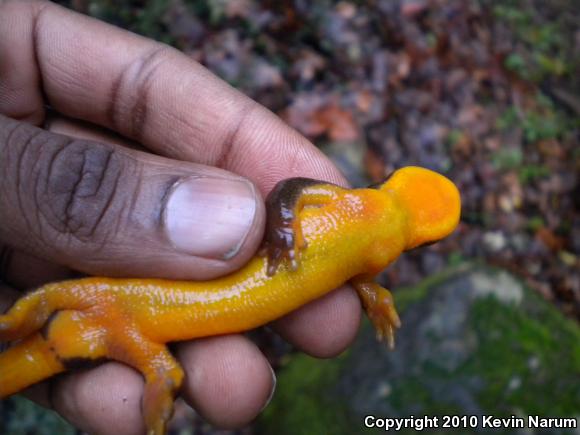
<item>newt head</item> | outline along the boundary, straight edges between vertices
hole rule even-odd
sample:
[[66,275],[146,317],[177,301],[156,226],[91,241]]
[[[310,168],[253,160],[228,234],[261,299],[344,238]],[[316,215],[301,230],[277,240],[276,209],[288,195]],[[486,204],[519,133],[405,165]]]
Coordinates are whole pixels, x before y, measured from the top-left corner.
[[461,205],[460,194],[454,183],[442,175],[424,168],[409,166],[395,171],[378,189],[389,193],[393,198],[407,212],[407,235],[406,250],[437,241],[449,235],[456,227],[459,221]]

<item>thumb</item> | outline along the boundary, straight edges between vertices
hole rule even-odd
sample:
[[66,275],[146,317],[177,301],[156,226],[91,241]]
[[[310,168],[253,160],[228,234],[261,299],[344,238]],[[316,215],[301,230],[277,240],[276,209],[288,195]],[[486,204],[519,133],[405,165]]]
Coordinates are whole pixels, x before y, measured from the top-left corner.
[[115,276],[140,276],[182,279],[207,279],[228,273],[244,264],[253,254],[262,238],[265,214],[260,194],[250,181],[220,169],[165,158],[119,146],[59,135],[0,116],[0,241],[14,248],[87,273]]

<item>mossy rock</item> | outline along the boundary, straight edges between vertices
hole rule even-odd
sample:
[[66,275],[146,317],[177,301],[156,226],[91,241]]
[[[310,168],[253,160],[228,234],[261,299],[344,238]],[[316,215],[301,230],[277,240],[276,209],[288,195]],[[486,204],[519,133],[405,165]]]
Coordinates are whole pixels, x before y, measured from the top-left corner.
[[[479,433],[493,430],[497,433],[580,433],[562,429],[483,429],[483,416],[505,417],[514,416],[527,420],[527,416],[575,418],[578,427],[580,419],[580,327],[538,296],[507,272],[481,266],[465,265],[426,281],[422,286],[402,290],[395,295],[402,317],[403,327],[399,330],[397,348],[392,352],[376,342],[371,327],[367,322],[353,347],[339,359],[322,361],[299,354],[292,356],[278,375],[278,386],[274,399],[258,422],[258,432],[266,434],[346,434],[384,431],[384,429],[364,429],[364,416],[373,415],[381,418],[439,416],[439,429],[430,429],[428,433]],[[476,428],[442,429],[443,415],[477,416]],[[399,433],[416,433],[412,428]]]

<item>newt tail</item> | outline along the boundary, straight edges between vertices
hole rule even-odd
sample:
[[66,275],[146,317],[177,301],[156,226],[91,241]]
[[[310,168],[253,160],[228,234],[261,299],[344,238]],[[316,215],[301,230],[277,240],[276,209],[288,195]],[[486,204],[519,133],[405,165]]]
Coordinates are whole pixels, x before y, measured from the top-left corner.
[[416,167],[407,167],[394,172],[385,182],[372,188],[348,189],[316,180],[300,178],[281,181],[267,198],[268,221],[264,249],[237,272],[211,281],[196,282],[155,279],[118,279],[94,277],[48,284],[22,298],[4,315],[0,315],[0,342],[11,342],[13,346],[0,355],[0,400],[75,365],[80,361],[116,360],[137,369],[144,377],[143,411],[149,435],[162,435],[172,414],[174,397],[183,380],[183,370],[167,348],[166,343],[214,335],[242,332],[266,324],[319,297],[348,281],[354,286],[380,340],[385,339],[393,348],[395,331],[400,324],[391,293],[373,281],[373,277],[392,262],[404,251],[437,241],[451,233],[459,223],[460,195],[451,181],[432,171]]

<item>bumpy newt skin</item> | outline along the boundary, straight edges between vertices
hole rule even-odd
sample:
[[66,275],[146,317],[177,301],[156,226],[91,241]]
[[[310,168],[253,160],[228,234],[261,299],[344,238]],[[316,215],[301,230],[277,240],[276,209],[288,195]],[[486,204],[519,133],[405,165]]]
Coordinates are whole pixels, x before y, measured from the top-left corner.
[[143,412],[149,434],[163,434],[173,408],[173,399],[183,380],[184,372],[167,348],[165,343],[207,336],[245,331],[267,323],[323,295],[347,281],[355,287],[379,337],[387,339],[392,347],[394,331],[400,324],[390,292],[372,281],[373,277],[406,250],[441,239],[453,231],[459,220],[460,200],[456,187],[445,177],[423,168],[407,167],[397,171],[382,184],[372,188],[352,190],[310,179],[292,179],[280,182],[267,199],[269,219],[263,256],[258,254],[243,269],[224,277],[204,282],[195,282],[148,279],[89,278],[48,284],[22,298],[4,315],[0,315],[0,342],[12,342],[12,346],[0,355],[0,399],[74,366],[79,361],[115,360],[127,364],[143,374],[146,384],[143,397]]

